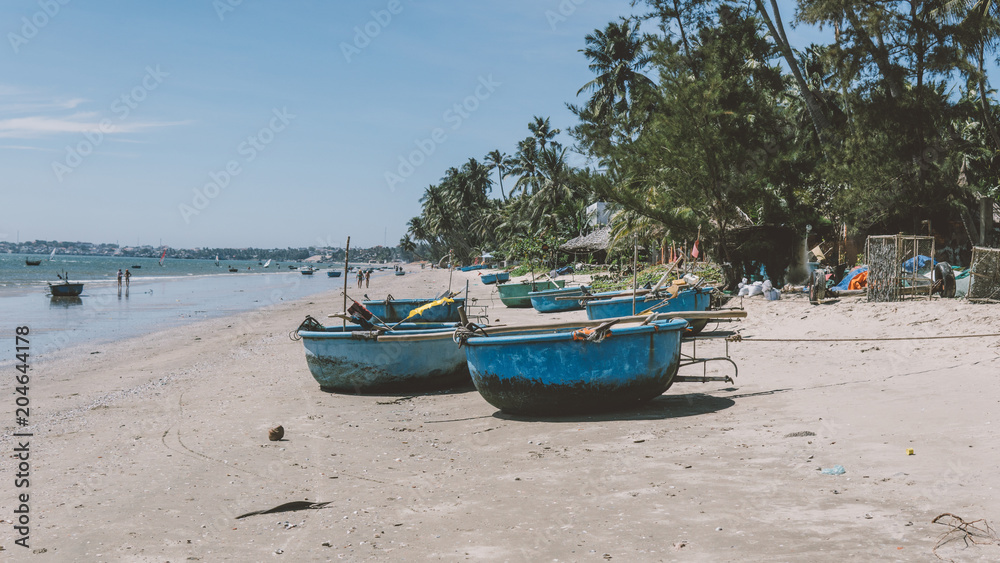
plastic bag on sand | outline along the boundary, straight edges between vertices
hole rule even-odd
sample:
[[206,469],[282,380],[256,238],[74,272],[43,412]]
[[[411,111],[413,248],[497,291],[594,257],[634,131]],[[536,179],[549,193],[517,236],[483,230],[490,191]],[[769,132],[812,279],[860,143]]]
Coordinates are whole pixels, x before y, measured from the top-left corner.
[[761,295],[763,292],[762,282],[758,281],[749,286],[749,296]]
[[770,289],[764,293],[767,300],[772,301],[776,300],[780,300],[780,291],[776,289]]
[[770,280],[768,279],[767,279],[763,281],[762,286],[763,292],[766,293],[773,289],[773,286]]
[[842,475],[846,473],[845,468],[841,465],[835,465],[834,467],[822,469],[820,473],[827,475]]

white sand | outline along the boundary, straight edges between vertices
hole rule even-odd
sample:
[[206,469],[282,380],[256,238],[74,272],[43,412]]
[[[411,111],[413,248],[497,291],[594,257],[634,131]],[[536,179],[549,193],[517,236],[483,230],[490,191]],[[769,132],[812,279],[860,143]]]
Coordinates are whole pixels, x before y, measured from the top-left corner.
[[[752,342],[757,338],[828,338],[1000,333],[997,307],[940,300],[871,305],[855,298],[813,307],[802,298],[745,301],[751,317],[735,326],[748,340],[729,347],[741,370],[736,384],[678,384],[643,409],[629,413],[535,421],[504,416],[470,388],[415,397],[338,395],[321,392],[309,373],[301,344],[287,337],[307,313],[322,319],[342,308],[336,291],[256,312],[203,322],[118,343],[68,350],[33,365],[32,414],[31,550],[15,545],[11,524],[14,509],[12,416],[5,417],[0,515],[5,520],[0,559],[43,561],[305,561],[321,560],[652,561],[757,561],[934,560],[931,551],[944,528],[929,521],[942,512],[1000,522],[1000,491],[993,489],[1000,456],[992,422],[1000,423],[1000,337],[953,340],[853,342]],[[367,292],[372,298],[425,296],[446,289],[448,271],[411,269],[406,276],[374,278]],[[967,560],[1000,561],[1000,545],[940,549],[941,554]],[[323,509],[235,518],[241,514],[303,499],[329,503]],[[533,310],[506,310],[496,298],[489,316],[506,324],[541,319]],[[472,273],[455,272],[454,288],[472,279],[472,295],[488,302],[489,292]],[[699,343],[701,356],[722,354],[723,342]],[[266,430],[282,423],[286,440],[269,443]],[[817,467],[845,466],[842,476],[822,475]],[[582,318],[581,311],[544,318]]]

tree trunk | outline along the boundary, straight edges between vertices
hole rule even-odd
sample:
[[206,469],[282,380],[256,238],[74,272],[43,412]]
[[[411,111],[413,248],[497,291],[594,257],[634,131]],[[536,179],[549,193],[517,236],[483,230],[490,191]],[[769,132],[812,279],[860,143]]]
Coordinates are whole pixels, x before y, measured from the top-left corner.
[[762,0],[755,0],[758,11],[768,27],[770,33],[774,38],[786,61],[801,92],[816,133],[822,145],[826,145],[829,141],[828,135],[831,125],[822,110],[814,94],[808,86],[802,74],[784,30],[776,0],[770,0],[775,16],[773,22]]

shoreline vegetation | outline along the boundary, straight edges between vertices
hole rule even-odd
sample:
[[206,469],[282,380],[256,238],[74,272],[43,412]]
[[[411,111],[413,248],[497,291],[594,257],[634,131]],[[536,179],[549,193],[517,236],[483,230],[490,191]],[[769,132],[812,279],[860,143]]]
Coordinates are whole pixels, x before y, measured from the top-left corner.
[[[798,1],[794,14],[781,15],[776,4],[639,0],[636,15],[614,21],[581,38],[581,60],[594,74],[567,104],[579,121],[559,125],[537,115],[527,124],[528,135],[516,145],[474,156],[445,170],[439,182],[427,188],[399,246],[435,260],[450,253],[463,264],[486,252],[511,261],[543,260],[553,269],[578,258],[557,253],[563,243],[610,222],[610,244],[594,250],[607,253],[606,263],[629,263],[634,247],[644,248],[643,261],[653,263],[679,248],[685,253],[698,240],[701,253],[722,265],[727,289],[765,269],[776,286],[783,286],[790,266],[801,271],[806,250],[820,246],[830,265],[856,265],[867,236],[902,233],[933,234],[942,260],[967,266],[972,247],[998,244],[1000,215],[1000,108],[983,66],[999,54],[1000,12],[996,3],[954,3],[935,9],[885,3],[844,7]],[[783,31],[788,17],[794,22],[837,28],[833,43],[793,45]],[[609,218],[596,216],[592,204],[606,204]],[[573,146],[562,145],[559,132],[570,134]]]

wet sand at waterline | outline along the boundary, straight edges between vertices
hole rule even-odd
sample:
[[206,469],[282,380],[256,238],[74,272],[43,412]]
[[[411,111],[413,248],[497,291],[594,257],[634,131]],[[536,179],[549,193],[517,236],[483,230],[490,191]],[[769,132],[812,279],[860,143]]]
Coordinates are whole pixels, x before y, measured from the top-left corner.
[[[747,340],[729,345],[740,370],[736,383],[679,383],[642,408],[631,412],[541,420],[505,416],[483,400],[472,386],[418,396],[360,396],[323,393],[307,370],[302,344],[287,337],[308,314],[322,320],[343,308],[337,290],[257,310],[203,321],[121,341],[63,350],[35,360],[31,374],[31,548],[14,545],[14,466],[7,453],[0,467],[3,560],[22,561],[313,561],[336,560],[631,561],[760,561],[929,560],[943,527],[929,522],[942,512],[1000,522],[1000,492],[993,485],[1000,457],[994,422],[1000,425],[1000,337],[941,340],[842,342],[753,342],[753,338],[810,339],[1000,333],[997,306],[938,300],[871,305],[856,298],[815,306],[797,296],[770,303],[759,297],[743,300],[750,318],[733,325]],[[421,297],[447,289],[449,272],[408,268],[407,275],[373,278],[370,289],[356,290],[353,277],[347,283],[353,297]],[[503,323],[585,318],[583,311],[542,316],[531,310],[506,310],[496,298],[488,316]],[[938,550],[942,555],[984,561],[1000,559],[1000,545],[978,545],[961,552],[954,545]],[[481,285],[475,272],[455,272],[452,284],[489,303],[491,288]],[[301,500],[324,504],[321,508],[236,518],[243,514]],[[13,452],[13,399],[0,447]],[[724,342],[700,342],[698,356],[722,355]],[[268,442],[268,429],[280,424],[286,429],[283,441]],[[817,469],[843,465],[844,475],[824,475]]]

